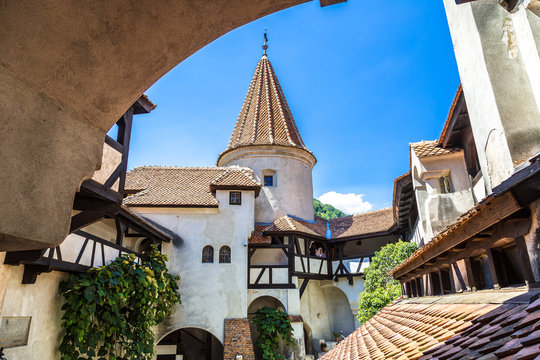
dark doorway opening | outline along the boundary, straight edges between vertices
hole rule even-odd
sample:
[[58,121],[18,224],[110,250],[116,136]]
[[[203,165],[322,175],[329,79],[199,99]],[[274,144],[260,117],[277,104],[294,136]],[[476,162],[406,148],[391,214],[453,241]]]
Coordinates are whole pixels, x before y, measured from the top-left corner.
[[198,328],[184,328],[175,331],[164,337],[156,346],[157,360],[178,360],[177,355],[181,355],[182,360],[223,360],[224,356],[223,351],[223,346],[219,340],[209,332]]

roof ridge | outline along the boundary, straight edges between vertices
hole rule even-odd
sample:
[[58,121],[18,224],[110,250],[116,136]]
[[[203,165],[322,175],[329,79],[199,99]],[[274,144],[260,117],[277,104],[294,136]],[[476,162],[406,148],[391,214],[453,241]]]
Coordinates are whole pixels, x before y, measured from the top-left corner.
[[292,218],[289,218],[286,214],[284,217],[285,219],[288,223],[291,228],[295,231],[297,230],[296,226],[293,223],[291,219]]

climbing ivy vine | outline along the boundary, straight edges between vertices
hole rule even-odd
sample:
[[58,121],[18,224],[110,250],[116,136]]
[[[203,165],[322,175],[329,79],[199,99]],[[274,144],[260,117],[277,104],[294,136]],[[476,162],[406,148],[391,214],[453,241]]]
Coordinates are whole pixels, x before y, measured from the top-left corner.
[[152,328],[170,314],[173,306],[181,301],[177,283],[178,278],[169,273],[166,264],[167,258],[154,247],[149,253],[142,255],[141,262],[137,264],[135,254],[124,254],[108,265],[91,269],[86,273],[70,276],[68,281],[60,282],[60,293],[66,301],[62,308],[64,312],[62,326],[66,331],[59,348],[62,360],[80,360],[84,359],[115,360],[151,359],[154,345]]
[[293,332],[289,317],[285,312],[269,307],[264,307],[257,310],[252,321],[257,327],[257,329],[260,334],[257,344],[262,350],[262,355],[264,360],[282,360],[285,358],[278,352],[280,340],[281,339],[288,345],[294,346]]

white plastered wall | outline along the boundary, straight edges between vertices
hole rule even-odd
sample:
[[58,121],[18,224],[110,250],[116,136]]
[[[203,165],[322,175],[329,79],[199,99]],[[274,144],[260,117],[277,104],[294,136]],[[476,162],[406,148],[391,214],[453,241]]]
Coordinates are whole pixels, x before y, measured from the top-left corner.
[[[224,337],[224,318],[246,318],[248,305],[246,293],[247,281],[247,240],[253,229],[254,221],[254,191],[242,191],[242,205],[229,205],[229,191],[216,190],[216,198],[219,202],[219,209],[155,208],[134,208],[137,212],[178,234],[183,240],[162,245],[162,250],[169,258],[169,271],[180,276],[180,291],[182,298],[182,304],[177,306],[170,317],[165,320],[156,330],[156,336],[158,340],[172,331],[187,327],[196,327],[210,332],[223,343]],[[214,249],[214,263],[201,263],[202,248],[210,244]],[[231,263],[219,263],[219,249],[225,245],[231,247]]]
[[262,185],[265,174],[274,173],[274,187],[262,187],[259,197],[255,200],[255,222],[270,223],[280,217],[287,214],[310,220],[314,219],[313,203],[312,169],[315,163],[315,158],[307,151],[279,146],[253,146],[235,150],[225,155],[220,161],[219,166],[228,166],[235,165],[251,168]]
[[55,360],[60,358],[58,347],[61,341],[62,332],[61,323],[61,307],[63,303],[63,297],[59,295],[58,290],[59,283],[68,278],[68,274],[54,271],[50,273],[44,273],[38,276],[35,284],[21,284],[24,266],[10,266],[10,274],[6,293],[1,313],[2,317],[9,316],[31,316],[30,328],[27,345],[18,347],[5,349],[5,358],[10,359],[25,359]]
[[[411,167],[413,175],[413,186],[417,203],[419,218],[419,223],[422,227],[425,235],[425,243],[429,242],[435,234],[463,213],[469,210],[474,204],[474,200],[471,189],[463,152],[461,151],[445,155],[419,158],[411,147]],[[450,176],[452,188],[452,192],[444,194],[440,193],[438,182],[439,176]],[[445,211],[439,211],[443,207]],[[439,217],[442,215],[446,217]]]

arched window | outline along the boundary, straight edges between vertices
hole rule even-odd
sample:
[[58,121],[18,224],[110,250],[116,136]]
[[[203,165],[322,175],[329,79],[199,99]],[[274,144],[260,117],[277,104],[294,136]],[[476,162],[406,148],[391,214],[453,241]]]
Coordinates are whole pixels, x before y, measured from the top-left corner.
[[226,246],[222,246],[219,251],[219,263],[230,263],[231,261],[231,251],[230,247]]
[[213,247],[208,245],[203,248],[202,255],[202,263],[213,263],[214,261],[214,251]]

